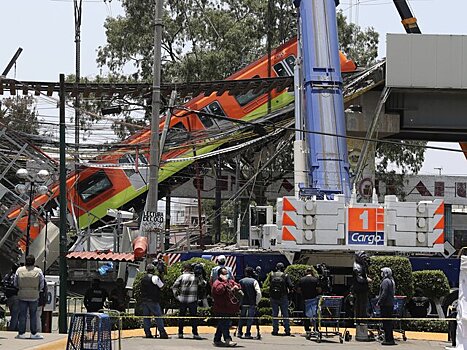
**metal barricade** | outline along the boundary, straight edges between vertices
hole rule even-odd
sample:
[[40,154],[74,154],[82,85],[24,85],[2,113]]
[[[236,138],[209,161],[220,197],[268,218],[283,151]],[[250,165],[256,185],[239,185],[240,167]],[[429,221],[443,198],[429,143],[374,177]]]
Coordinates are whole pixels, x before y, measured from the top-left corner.
[[306,300],[306,316],[310,318],[313,325],[313,330],[310,335],[307,336],[307,339],[315,338],[317,342],[321,342],[324,337],[328,338],[334,336],[338,336],[340,343],[343,343],[343,335],[340,331],[340,319],[343,300],[343,296],[322,296],[315,299]]
[[[406,299],[406,296],[395,296],[394,298],[393,317],[398,319],[394,321],[394,327],[393,331],[401,334],[404,341],[408,340],[407,339],[405,332],[402,326],[402,319],[404,315]],[[382,321],[373,322],[369,321],[369,328],[375,330],[377,333],[375,337],[379,341],[384,341],[384,334],[382,325]],[[374,298],[370,300],[370,312],[371,318],[377,319],[381,317],[380,307],[377,304],[379,298]]]
[[97,313],[80,313],[73,315],[69,331],[66,350],[112,350],[111,331],[111,320],[109,315]]

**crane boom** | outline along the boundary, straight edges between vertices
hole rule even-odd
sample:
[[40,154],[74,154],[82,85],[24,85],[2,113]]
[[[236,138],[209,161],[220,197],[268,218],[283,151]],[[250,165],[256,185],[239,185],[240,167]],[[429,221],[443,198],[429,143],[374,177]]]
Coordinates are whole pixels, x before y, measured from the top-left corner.
[[397,10],[401,18],[401,22],[403,25],[405,29],[408,34],[421,34],[420,28],[418,27],[417,20],[413,15],[411,10],[406,0],[393,0]]
[[317,0],[313,1],[294,1],[299,8],[300,30],[300,44],[302,48],[304,108],[304,123],[306,129],[317,133],[308,133],[305,138],[308,150],[308,185],[300,190],[303,196],[333,197],[334,194],[343,194],[349,199],[350,191],[349,169],[346,138],[329,135],[345,135],[346,131],[342,90],[343,84],[341,75],[338,44],[336,13],[334,0]]

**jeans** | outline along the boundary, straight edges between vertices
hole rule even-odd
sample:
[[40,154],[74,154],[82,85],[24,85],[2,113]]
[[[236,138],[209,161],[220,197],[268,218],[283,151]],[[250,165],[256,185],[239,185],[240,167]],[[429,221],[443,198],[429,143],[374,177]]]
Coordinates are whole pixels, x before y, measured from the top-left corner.
[[19,300],[17,295],[16,295],[9,297],[7,300],[7,305],[10,312],[10,322],[8,326],[8,331],[17,331],[18,329],[19,308]]
[[[38,333],[42,333],[42,316],[43,306],[38,306],[36,314],[36,319],[37,319],[36,323],[37,331]],[[26,326],[26,332],[30,332],[30,320],[29,315],[27,315]]]
[[319,297],[311,299],[304,300],[304,305],[303,309],[304,315],[304,326],[305,332],[311,332],[311,326],[310,319],[314,319],[314,325],[316,322],[317,312]]
[[[146,301],[142,303],[143,316],[162,316],[162,311],[159,303]],[[143,325],[144,331],[147,336],[151,335],[151,318],[144,318]],[[158,317],[156,320],[156,324],[157,328],[161,334],[165,334],[166,332],[164,328],[164,324],[163,319]]]
[[[179,315],[180,317],[178,321],[178,332],[179,334],[183,334],[184,321],[183,316],[185,316],[188,310],[189,316],[197,316],[197,301],[194,302],[190,303],[180,303],[179,310]],[[193,335],[198,335],[197,323],[197,319],[193,318],[191,319],[190,319],[192,327],[192,331]]]
[[227,314],[217,314],[214,316],[220,317],[224,317],[221,319],[219,319],[214,337],[214,342],[220,342],[222,337],[224,338],[224,341],[231,340],[231,338],[229,332],[230,327],[232,322],[230,318],[231,317],[235,315]]
[[[238,325],[238,336],[242,335],[242,329],[246,322],[246,330],[245,335],[247,336],[251,336],[251,327],[253,323],[254,319],[256,315],[256,306],[254,305],[242,305],[241,309],[240,318]],[[247,320],[244,318],[248,316]]]
[[23,335],[26,331],[26,320],[28,311],[29,309],[30,322],[30,326],[31,334],[37,334],[37,316],[36,316],[38,305],[38,300],[34,301],[29,301],[19,300],[19,324],[18,326],[19,334]]
[[[383,327],[385,339],[385,342],[390,343],[394,343],[393,328],[393,321],[391,320],[383,320]],[[393,306],[389,305],[390,306],[381,306],[381,317],[384,318],[392,318],[393,316]]]
[[278,333],[279,329],[279,322],[278,318],[279,310],[280,307],[281,314],[284,319],[283,321],[284,323],[284,328],[286,333],[290,333],[290,322],[288,318],[289,317],[288,304],[288,300],[287,296],[284,296],[280,299],[270,299],[272,309],[273,323],[273,333]]

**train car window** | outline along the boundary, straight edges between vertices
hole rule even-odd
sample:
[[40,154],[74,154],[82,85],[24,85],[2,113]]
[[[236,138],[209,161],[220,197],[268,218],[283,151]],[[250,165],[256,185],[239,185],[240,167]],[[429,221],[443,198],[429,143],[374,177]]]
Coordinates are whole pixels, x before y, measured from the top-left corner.
[[[201,110],[202,112],[206,112],[206,113],[215,115],[224,116],[225,118],[226,115],[219,103],[215,101],[210,104],[202,109]],[[215,119],[209,116],[205,115],[198,115],[199,118],[203,125],[207,128],[212,127],[215,123],[218,127],[218,124]]]
[[142,165],[143,164],[147,165],[148,163],[148,161],[145,155],[143,154],[139,154],[139,161]]
[[84,202],[88,201],[112,187],[112,184],[107,176],[102,169],[84,180],[79,182],[77,187],[78,193]]
[[126,154],[119,158],[119,164],[134,164],[135,162],[134,157],[130,154]]
[[208,106],[209,109],[212,114],[222,116],[226,116],[226,115],[220,105],[217,101],[215,101],[209,105]]
[[[204,126],[206,128],[208,128],[215,124],[214,123],[211,117],[202,114],[198,114],[198,116],[201,122]],[[204,107],[206,108],[201,109],[201,112],[204,112],[210,114],[212,113],[208,110],[208,107]]]
[[294,56],[292,55],[290,56],[289,56],[284,60],[287,64],[289,68],[293,75],[294,71],[295,61],[296,60]]
[[289,74],[289,73],[282,63],[279,62],[273,67],[276,73],[279,77],[288,76]]
[[188,132],[182,122],[179,122],[169,128],[167,135],[167,141],[181,141],[188,140],[189,138]]
[[[247,91],[247,93],[234,96],[240,106],[244,106],[248,104],[263,94],[264,94],[265,90],[263,89],[254,93],[254,89]],[[252,78],[254,79],[261,78],[259,77],[261,76],[257,75]]]

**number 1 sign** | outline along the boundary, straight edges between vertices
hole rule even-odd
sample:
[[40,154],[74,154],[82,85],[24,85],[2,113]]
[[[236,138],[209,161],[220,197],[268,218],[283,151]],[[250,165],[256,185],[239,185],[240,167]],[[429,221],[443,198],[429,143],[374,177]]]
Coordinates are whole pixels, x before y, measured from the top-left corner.
[[360,245],[367,246],[384,245],[384,210],[383,208],[353,207],[348,209],[347,241],[348,245]]

